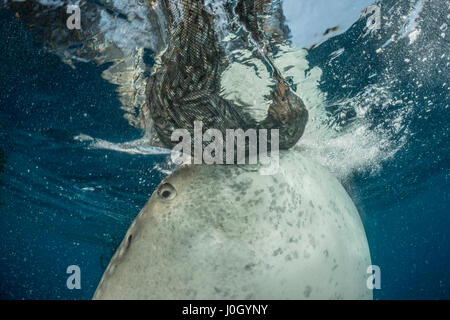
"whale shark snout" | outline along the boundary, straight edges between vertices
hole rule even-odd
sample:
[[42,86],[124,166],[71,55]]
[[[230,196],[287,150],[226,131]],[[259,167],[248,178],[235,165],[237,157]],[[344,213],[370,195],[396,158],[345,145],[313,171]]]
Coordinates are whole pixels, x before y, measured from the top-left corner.
[[131,226],[105,272],[93,299],[372,299],[372,293],[366,286],[366,269],[371,264],[369,250],[363,226],[353,202],[338,181],[323,168],[299,153],[292,151],[280,153],[280,170],[272,176],[259,175],[257,166],[194,165],[182,166],[160,184]]

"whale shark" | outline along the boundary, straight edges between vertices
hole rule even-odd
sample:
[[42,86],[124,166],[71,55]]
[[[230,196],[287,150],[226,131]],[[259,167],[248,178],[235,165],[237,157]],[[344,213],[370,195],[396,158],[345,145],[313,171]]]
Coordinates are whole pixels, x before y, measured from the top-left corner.
[[369,249],[363,225],[353,202],[337,179],[297,149],[280,152],[280,163],[278,173],[271,175],[260,175],[260,165],[235,166],[219,165],[183,165],[162,181],[130,227],[123,240],[107,267],[94,295],[95,299],[372,299],[372,291],[366,287],[367,276],[366,271],[371,262]]
[[[308,111],[295,87],[274,61],[281,45],[289,44],[289,29],[286,25],[281,2],[276,0],[202,1],[195,0],[103,1],[79,0],[81,29],[67,29],[67,7],[72,1],[6,1],[2,4],[11,10],[47,48],[76,69],[76,63],[92,61],[109,66],[101,73],[103,78],[117,85],[117,94],[129,123],[145,132],[144,139],[153,147],[172,148],[175,144],[171,137],[174,131],[181,128],[195,135],[194,122],[203,121],[203,130],[216,129],[223,133],[229,129],[279,130],[280,165],[272,175],[262,174],[261,164],[235,165],[181,165],[159,185],[132,224],[105,271],[93,299],[372,299],[372,292],[366,285],[366,270],[371,264],[370,253],[364,229],[357,210],[351,199],[337,179],[305,154],[299,145],[308,120]],[[242,101],[243,92],[252,90],[241,85],[237,93],[229,89],[230,75],[236,66],[246,66],[245,76],[257,68],[255,80],[264,83],[261,92],[254,92]]]

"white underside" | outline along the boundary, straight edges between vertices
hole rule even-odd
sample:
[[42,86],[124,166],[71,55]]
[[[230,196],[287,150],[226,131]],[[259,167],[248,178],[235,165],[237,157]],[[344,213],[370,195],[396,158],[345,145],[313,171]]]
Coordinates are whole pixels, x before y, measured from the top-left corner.
[[[274,176],[263,176],[256,171],[243,169],[233,166],[213,166],[198,168],[166,179],[178,192],[173,200],[161,200],[155,193],[130,228],[123,242],[110,263],[96,292],[95,299],[372,299],[372,292],[366,288],[366,269],[371,263],[368,245],[363,226],[354,204],[339,182],[322,167],[295,151],[281,153],[280,170]],[[128,243],[130,234],[133,239]]]

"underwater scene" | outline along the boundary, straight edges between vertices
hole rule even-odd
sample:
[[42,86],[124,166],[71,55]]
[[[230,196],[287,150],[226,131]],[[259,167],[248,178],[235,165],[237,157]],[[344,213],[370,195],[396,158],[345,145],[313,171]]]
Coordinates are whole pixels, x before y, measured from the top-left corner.
[[[23,0],[1,0],[0,15],[0,229],[0,299],[98,299],[382,299],[450,299],[450,106],[450,2],[446,0],[235,0]],[[253,164],[180,164],[172,154],[176,144],[170,135],[180,127],[183,134],[202,133],[211,128],[225,135],[225,129],[253,128],[278,131],[268,139],[272,152],[279,146],[279,168],[275,175],[260,174]],[[229,152],[216,148],[211,157]],[[203,129],[195,127],[194,121],[203,121]]]

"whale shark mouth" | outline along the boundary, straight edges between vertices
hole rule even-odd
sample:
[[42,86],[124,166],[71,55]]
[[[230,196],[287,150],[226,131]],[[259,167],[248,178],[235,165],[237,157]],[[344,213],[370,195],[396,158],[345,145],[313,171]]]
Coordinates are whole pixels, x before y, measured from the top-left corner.
[[[413,112],[411,104],[399,106],[403,98],[394,91],[399,77],[392,71],[397,67],[391,63],[390,52],[399,48],[405,55],[404,64],[409,64],[412,74],[431,68],[433,59],[428,59],[425,53],[416,58],[402,49],[401,43],[406,41],[410,50],[421,46],[426,34],[428,45],[434,47],[434,36],[426,33],[423,11],[443,3],[422,1],[394,4],[388,1],[379,4],[381,11],[386,13],[383,21],[399,21],[393,24],[385,24],[382,30],[361,30],[361,38],[369,50],[373,46],[378,56],[386,61],[386,67],[372,71],[368,75],[373,81],[357,92],[330,97],[323,84],[326,78],[329,84],[342,74],[342,91],[348,93],[351,80],[345,73],[330,75],[330,71],[352,55],[352,50],[334,38],[332,43],[337,43],[330,56],[322,64],[313,63],[310,57],[321,50],[305,50],[329,38],[347,30],[358,33],[361,25],[365,25],[368,15],[358,17],[359,11],[371,1],[341,1],[330,8],[326,1],[299,4],[290,0],[272,2],[265,9],[269,13],[261,29],[272,36],[270,59],[288,83],[289,88],[304,101],[309,113],[309,119],[303,136],[299,143],[304,150],[340,177],[345,177],[355,171],[363,170],[376,171],[382,162],[394,156],[408,142],[408,120]],[[148,80],[156,71],[158,63],[169,43],[169,23],[160,2],[120,1],[78,1],[81,11],[90,13],[81,15],[82,25],[90,27],[79,30],[68,30],[66,25],[68,1],[7,1],[2,2],[15,13],[23,23],[31,28],[37,39],[44,43],[46,48],[60,56],[63,61],[75,67],[82,62],[93,61],[106,66],[101,77],[118,86],[116,90],[126,117],[131,125],[143,129],[145,133],[140,141],[138,151],[120,144],[87,142],[93,148],[107,148],[122,152],[146,154],[159,153],[151,147],[162,145],[147,103],[146,89]],[[251,41],[243,43],[239,36],[244,32],[251,33],[254,29],[250,22],[238,20],[237,25],[250,26],[236,36],[227,27],[231,15],[224,6],[225,1],[205,1],[205,11],[215,16],[213,28],[219,44],[228,60],[220,75],[218,91],[221,98],[232,102],[235,109],[240,110],[256,123],[264,121],[271,103],[269,96],[276,84],[266,60],[253,53],[254,48],[262,48]],[[372,114],[377,108],[381,112],[389,112],[389,123],[375,123]],[[422,72],[420,83],[425,83],[432,73]],[[261,39],[260,33],[253,31],[255,42]]]

